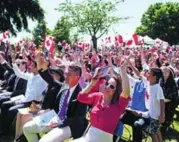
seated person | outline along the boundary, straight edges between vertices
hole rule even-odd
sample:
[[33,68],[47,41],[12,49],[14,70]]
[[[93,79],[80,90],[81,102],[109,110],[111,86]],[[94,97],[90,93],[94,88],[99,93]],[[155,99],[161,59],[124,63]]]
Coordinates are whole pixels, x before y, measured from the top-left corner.
[[37,142],[39,141],[38,136],[37,134],[42,133],[48,133],[39,140],[42,142],[47,142],[45,141],[52,142],[59,142],[71,137],[76,138],[78,138],[82,136],[88,124],[86,118],[85,119],[87,108],[87,106],[77,101],[78,94],[81,90],[81,88],[79,84],[80,77],[82,72],[80,67],[75,65],[71,65],[66,69],[65,70],[65,82],[66,82],[61,88],[58,95],[57,96],[56,103],[58,103],[59,109],[58,114],[59,118],[63,123],[62,125],[56,124],[56,123],[46,127],[42,130],[39,130],[37,125],[36,125],[35,121],[31,121],[26,123],[23,128],[23,132],[28,141],[29,142]]
[[[6,62],[5,61],[1,55],[0,57],[1,58],[0,61],[1,65],[9,72],[12,73],[12,74],[9,80],[8,79],[9,85],[11,86],[7,86],[6,92],[5,93],[1,93],[0,96],[0,106],[3,102],[11,100],[10,99],[10,97],[14,97],[22,94],[25,94],[26,87],[27,83],[27,81],[23,79],[16,76],[12,67]],[[27,70],[27,63],[23,60],[19,60],[18,63],[18,68],[21,70],[19,71],[26,72]],[[8,91],[10,87],[11,88],[13,89],[10,91]],[[14,84],[12,85],[9,84]]]
[[[48,81],[52,79],[52,80],[48,86],[47,92],[46,90],[44,94],[44,99],[41,105],[42,105],[41,108],[43,110],[51,109],[55,109],[57,107],[53,104],[55,104],[55,99],[58,93],[61,86],[58,86],[64,82],[64,75],[62,70],[58,68],[49,68],[51,69],[40,71],[39,72],[43,79]],[[31,112],[27,111],[25,111],[25,114],[18,112],[16,120],[16,129],[15,140],[19,139],[22,133],[22,129],[25,123],[26,123],[31,120],[32,120],[33,116],[33,114]],[[34,105],[33,108],[32,112],[37,111],[40,112],[36,115],[43,113],[43,111],[39,111]],[[59,82],[60,84],[58,85],[55,83]],[[30,107],[31,109],[32,107],[32,106]],[[38,66],[39,68],[39,65]],[[49,74],[50,73],[52,74]]]
[[130,88],[129,81],[127,74],[126,73],[127,63],[125,60],[120,67],[121,69],[121,73],[122,85],[120,79],[118,76],[112,77],[106,82],[106,86],[104,92],[105,93],[100,92],[92,93],[90,93],[93,86],[95,86],[100,77],[101,73],[100,72],[100,68],[97,68],[95,72],[94,76],[90,84],[79,94],[78,99],[81,102],[89,105],[93,105],[90,113],[90,121],[91,125],[86,135],[83,137],[79,139],[73,140],[75,142],[92,142],[90,141],[97,142],[112,142],[113,140],[113,136],[118,120],[123,113],[129,101]]
[[22,78],[25,80],[27,80],[27,88],[25,94],[25,96],[17,100],[12,100],[12,97],[10,101],[4,102],[1,106],[1,119],[0,123],[1,129],[1,135],[5,134],[7,133],[11,123],[14,120],[19,108],[29,107],[29,102],[30,102],[34,100],[40,102],[42,98],[42,92],[47,88],[47,84],[40,76],[38,72],[37,65],[35,61],[33,62],[32,67],[32,73],[25,72],[25,73],[23,72],[19,69],[17,63],[16,65],[15,57],[12,57],[13,67],[13,69],[17,77]]

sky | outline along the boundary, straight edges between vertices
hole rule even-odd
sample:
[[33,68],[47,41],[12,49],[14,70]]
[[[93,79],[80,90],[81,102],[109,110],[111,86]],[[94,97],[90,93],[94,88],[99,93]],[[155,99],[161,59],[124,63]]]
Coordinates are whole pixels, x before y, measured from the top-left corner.
[[[170,1],[174,2],[178,2],[178,0],[125,0],[125,2],[121,3],[117,6],[118,11],[117,14],[121,17],[130,17],[128,20],[122,21],[112,27],[111,28],[110,32],[107,34],[112,35],[118,33],[122,35],[132,35],[137,27],[140,26],[140,22],[142,15],[147,9],[150,5],[155,3],[158,2],[166,2]],[[47,23],[47,27],[51,29],[53,29],[57,22],[60,18],[61,16],[60,12],[59,12],[54,9],[59,7],[57,6],[64,0],[39,0],[40,2],[41,7],[45,10],[45,18]],[[24,37],[29,37],[33,36],[31,34],[24,31],[17,34],[17,37],[13,38],[12,37],[12,42],[16,42]],[[37,22],[32,22],[34,21],[29,20],[29,29],[32,30],[34,29],[37,24]],[[83,0],[71,0],[74,2],[78,2]],[[88,39],[89,38],[88,36],[84,36],[84,38]]]

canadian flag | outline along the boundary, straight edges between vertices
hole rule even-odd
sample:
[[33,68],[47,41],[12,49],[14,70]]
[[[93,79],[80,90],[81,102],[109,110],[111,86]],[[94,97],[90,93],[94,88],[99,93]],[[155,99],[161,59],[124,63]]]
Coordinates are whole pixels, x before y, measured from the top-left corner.
[[135,45],[138,45],[144,43],[144,41],[143,37],[135,33],[134,35],[133,33],[133,38]]
[[3,33],[3,42],[5,43],[9,43],[10,33],[11,32],[7,31]]
[[123,37],[121,35],[117,35],[116,37],[115,35],[115,41],[118,43],[123,44]]
[[48,51],[52,53],[53,51],[54,53],[55,47],[55,42],[54,44],[55,40],[55,37],[51,36],[46,36],[45,41],[45,47]]
[[127,46],[131,46],[133,44],[133,40],[131,39],[132,40],[128,40],[126,43]]

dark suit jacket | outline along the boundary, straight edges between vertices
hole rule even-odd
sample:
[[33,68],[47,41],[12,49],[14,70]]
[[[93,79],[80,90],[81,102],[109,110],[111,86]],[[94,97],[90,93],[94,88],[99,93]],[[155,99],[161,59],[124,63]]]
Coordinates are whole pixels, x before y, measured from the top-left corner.
[[11,75],[8,79],[7,81],[6,88],[3,88],[9,92],[13,92],[13,89],[16,77],[15,74],[11,74]]
[[57,95],[61,88],[62,84],[56,82],[50,74],[48,70],[41,72],[43,71],[39,70],[39,73],[42,78],[48,83],[48,88],[45,94],[44,99],[42,103],[42,109],[54,109],[58,114],[58,107],[55,102],[56,102],[56,99]]
[[0,65],[0,80],[3,80],[4,78],[5,69],[3,68],[1,64]]
[[[82,90],[79,84],[78,84],[73,93],[70,99],[68,106],[67,113],[67,117],[64,121],[63,123],[63,127],[68,126],[70,127],[72,133],[72,137],[77,138],[81,137],[84,132],[86,128],[88,123],[86,119],[87,105],[85,104],[83,104],[78,101],[77,102],[77,97],[80,91]],[[67,86],[66,88],[64,84],[61,89],[59,95],[58,93],[57,99],[58,105],[56,106],[59,106],[60,99],[63,94],[66,93],[67,89]]]
[[21,78],[19,78],[15,91],[14,89],[13,92],[11,96],[11,97],[18,96],[18,95],[25,94],[27,85],[27,80],[25,80]]
[[[67,118],[64,122],[64,125],[62,126],[70,126],[72,132],[72,136],[75,138],[81,137],[86,128],[87,124],[87,122],[85,118],[86,114],[87,106],[86,104],[83,104],[77,101],[77,97],[81,89],[80,85],[78,84],[73,93],[69,102],[68,108],[67,111]],[[67,87],[65,84],[60,84],[54,81],[48,70],[44,71],[39,71],[39,73],[44,80],[49,84],[49,87],[45,96],[44,100],[42,104],[42,108],[50,108],[54,109],[58,114],[59,110],[59,105],[61,97],[61,96],[65,94],[68,88]]]
[[[15,90],[13,90],[11,97],[17,96],[18,95],[25,94],[27,84],[27,80],[25,80],[21,78],[20,77],[17,83],[17,85],[15,89]],[[14,70],[12,68],[8,63],[4,63],[3,65],[2,63],[3,68],[12,74],[14,74]],[[14,89],[15,81],[16,77],[17,78],[16,76],[14,80],[13,89]]]

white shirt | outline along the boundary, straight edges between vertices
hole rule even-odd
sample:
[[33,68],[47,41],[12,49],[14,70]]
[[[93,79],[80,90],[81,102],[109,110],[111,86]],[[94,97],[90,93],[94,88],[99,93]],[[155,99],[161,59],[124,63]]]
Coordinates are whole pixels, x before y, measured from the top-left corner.
[[16,64],[13,64],[13,69],[17,77],[19,77],[23,79],[27,80],[27,85],[25,94],[25,98],[19,102],[29,102],[33,100],[40,101],[41,101],[43,97],[42,93],[47,87],[47,83],[43,80],[39,74],[37,75],[32,74],[34,73],[30,73],[26,72],[26,73],[20,71],[20,70]]
[[149,95],[149,114],[151,118],[158,120],[161,113],[160,104],[160,100],[164,100],[165,99],[164,96],[163,91],[160,85],[161,84],[157,84],[153,85],[149,85],[148,89]]
[[72,95],[78,84],[76,85],[71,88],[70,87],[70,92],[68,100],[68,104],[70,100]]

